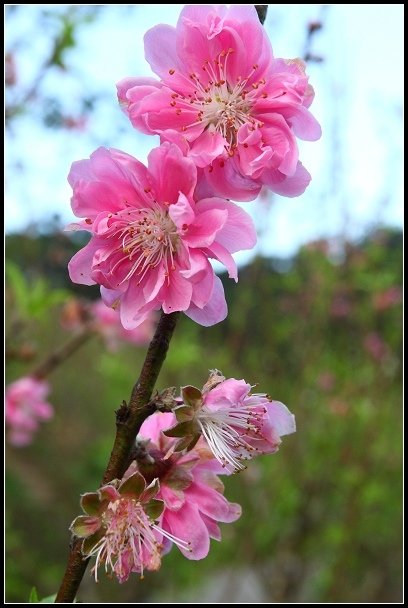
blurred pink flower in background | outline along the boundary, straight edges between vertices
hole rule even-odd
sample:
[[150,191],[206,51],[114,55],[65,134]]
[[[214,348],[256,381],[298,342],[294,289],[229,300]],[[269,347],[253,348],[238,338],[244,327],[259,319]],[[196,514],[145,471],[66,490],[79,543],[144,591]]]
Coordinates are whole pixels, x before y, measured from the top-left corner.
[[374,294],[373,298],[374,308],[378,311],[383,311],[388,309],[398,304],[402,301],[402,289],[399,285],[395,285],[384,291]]
[[334,388],[336,379],[334,375],[334,374],[329,371],[327,371],[320,373],[320,374],[317,378],[317,384],[319,388],[326,392],[330,391]]
[[121,342],[127,342],[142,346],[148,344],[153,336],[156,322],[156,315],[152,313],[139,325],[135,328],[131,330],[126,330],[121,324],[119,311],[107,306],[103,301],[100,300],[91,304],[90,310],[95,320],[94,327],[100,334],[104,338],[107,348],[112,351],[116,351]]
[[127,78],[118,83],[118,98],[134,127],[147,134],[160,134],[163,140],[174,140],[176,131],[189,146],[188,155],[201,170],[208,187],[214,194],[237,200],[247,201],[255,199],[263,185],[284,196],[297,196],[303,193],[312,178],[299,161],[296,137],[306,140],[318,140],[322,132],[319,125],[308,109],[314,98],[314,92],[305,73],[305,63],[299,59],[293,60],[275,59],[268,37],[253,6],[187,5],[181,12],[176,28],[161,24],[150,29],[145,36],[145,56],[153,71],[160,77],[160,81],[150,78]]
[[231,254],[239,250],[252,248],[256,242],[256,232],[251,218],[241,208],[226,200],[213,197],[196,201],[193,196],[197,180],[197,171],[193,161],[185,157],[175,144],[166,143],[151,151],[148,158],[148,168],[126,153],[112,149],[100,148],[92,154],[90,159],[73,163],[68,179],[73,189],[72,208],[76,216],[86,219],[70,225],[71,229],[90,231],[92,236],[90,242],[73,257],[68,265],[72,282],[88,285],[100,283],[102,299],[109,306],[120,306],[120,319],[125,329],[133,329],[142,323],[153,311],[162,308],[165,313],[181,311],[205,327],[222,321],[227,316],[227,306],[221,281],[214,273],[208,258],[215,258],[225,265],[231,278],[237,279],[237,268]]
[[351,313],[353,308],[350,299],[346,295],[340,294],[336,294],[333,298],[331,305],[330,312],[330,316],[338,318],[344,318],[348,317]]
[[17,447],[26,446],[32,442],[34,434],[38,429],[41,421],[49,420],[53,415],[53,406],[45,400],[50,392],[50,387],[47,381],[37,379],[33,377],[25,376],[7,386],[5,394],[5,419],[8,430],[8,439],[11,444]]
[[104,339],[107,349],[115,352],[119,348],[121,343],[127,342],[142,346],[149,343],[154,333],[156,322],[156,317],[155,313],[151,313],[141,324],[132,330],[126,330],[121,323],[119,310],[109,307],[101,300],[93,302],[72,298],[66,302],[62,310],[61,317],[61,326],[66,330],[77,331],[86,327],[91,328]]
[[380,335],[376,332],[369,332],[364,339],[364,347],[368,354],[370,354],[373,359],[380,362],[389,351],[388,347]]

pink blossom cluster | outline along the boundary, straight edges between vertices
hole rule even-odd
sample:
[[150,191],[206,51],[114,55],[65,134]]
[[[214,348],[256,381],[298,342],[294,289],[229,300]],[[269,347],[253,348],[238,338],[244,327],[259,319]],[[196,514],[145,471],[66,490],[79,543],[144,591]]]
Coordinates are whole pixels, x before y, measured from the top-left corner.
[[6,387],[5,396],[5,417],[6,427],[8,431],[8,441],[13,445],[17,447],[22,447],[31,443],[36,432],[38,431],[41,421],[49,420],[53,415],[53,407],[47,400],[50,389],[49,384],[45,381],[34,377],[26,376],[17,380]]
[[[309,110],[314,96],[302,60],[276,59],[254,6],[188,5],[182,10],[176,28],[159,24],[145,35],[145,57],[159,78],[126,78],[118,84],[118,98],[133,127],[146,134],[159,135],[161,144],[150,152],[146,166],[122,150],[99,148],[88,159],[74,162],[67,178],[73,190],[71,205],[77,220],[69,229],[89,231],[90,242],[69,261],[70,280],[85,285],[99,284],[104,304],[119,311],[122,327],[133,331],[160,309],[167,314],[180,311],[201,325],[210,326],[226,318],[227,308],[222,282],[215,274],[210,259],[220,262],[234,281],[239,280],[233,253],[255,247],[256,233],[251,217],[236,202],[252,201],[264,187],[285,197],[302,195],[311,178],[299,160],[297,138],[314,141],[320,137],[320,127]],[[83,556],[95,556],[95,578],[100,565],[124,582],[132,572],[159,569],[162,556],[175,544],[188,559],[202,559],[209,553],[210,539],[221,540],[220,524],[238,520],[242,508],[223,497],[224,488],[219,476],[241,471],[252,457],[277,452],[282,436],[295,432],[295,419],[286,406],[263,393],[252,393],[253,386],[242,380],[226,379],[215,369],[202,389],[185,385],[179,397],[144,421],[132,453],[133,460],[122,480],[116,480],[81,498],[84,514],[75,519],[70,529],[83,540]]]
[[122,326],[128,330],[139,326],[152,311],[161,309],[166,313],[181,311],[198,323],[208,326],[222,321],[228,313],[222,283],[214,273],[210,260],[215,259],[224,265],[230,277],[238,281],[237,270],[232,254],[255,246],[257,236],[250,216],[230,199],[240,202],[254,200],[263,187],[285,196],[299,196],[310,182],[310,175],[299,161],[297,139],[314,140],[320,138],[320,127],[308,109],[314,97],[302,60],[275,59],[269,40],[253,6],[187,5],[181,12],[177,26],[158,25],[147,32],[145,38],[145,58],[159,78],[126,78],[117,85],[119,102],[135,128],[144,133],[160,135],[161,145],[150,152],[147,167],[128,154],[114,149],[98,148],[89,159],[73,163],[68,179],[73,190],[72,209],[80,221],[71,225],[71,229],[89,231],[90,242],[74,256],[69,265],[70,278],[75,283],[100,285],[102,298],[108,306],[119,307]]
[[192,386],[182,388],[180,399],[175,399],[173,412],[152,414],[143,424],[138,435],[133,460],[121,482],[117,480],[103,487],[98,492],[84,494],[81,503],[85,515],[77,516],[70,529],[82,539],[84,556],[96,556],[94,571],[96,578],[99,565],[116,575],[120,582],[126,581],[132,571],[143,575],[143,570],[157,570],[160,566],[162,557],[175,544],[186,558],[196,560],[206,558],[210,547],[210,539],[221,540],[220,523],[232,523],[241,516],[241,507],[223,497],[224,487],[218,475],[233,473],[245,468],[243,463],[259,455],[278,451],[282,436],[296,431],[294,417],[282,403],[272,400],[267,394],[251,393],[252,387],[243,380],[225,379],[219,372],[213,371],[202,391]]

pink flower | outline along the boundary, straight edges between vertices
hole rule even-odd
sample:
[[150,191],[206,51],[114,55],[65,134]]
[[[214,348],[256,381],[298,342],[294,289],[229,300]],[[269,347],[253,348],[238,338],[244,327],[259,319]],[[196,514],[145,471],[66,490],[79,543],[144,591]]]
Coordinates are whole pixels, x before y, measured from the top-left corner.
[[373,299],[374,307],[377,311],[383,311],[388,309],[398,304],[402,301],[402,289],[399,285],[395,285],[383,291],[378,292],[373,295]]
[[39,427],[39,422],[50,419],[53,414],[53,410],[52,405],[47,402],[46,398],[50,391],[50,386],[46,381],[26,376],[12,383],[6,388],[5,397],[5,418],[6,424],[9,428],[8,438],[11,444],[18,447],[28,445],[32,440],[35,433]]
[[113,351],[117,350],[118,346],[121,341],[127,342],[142,346],[149,343],[154,333],[154,315],[152,314],[145,319],[142,323],[132,330],[128,330],[124,329],[120,321],[120,315],[119,311],[107,306],[103,301],[100,300],[91,304],[91,311],[95,320],[94,326],[104,339],[108,349]]
[[187,550],[185,544],[167,533],[156,523],[164,508],[163,502],[156,499],[160,487],[156,478],[147,486],[142,476],[137,472],[121,483],[117,480],[101,488],[96,492],[86,493],[81,498],[81,506],[86,515],[80,515],[72,522],[70,529],[76,536],[83,538],[82,553],[87,557],[97,556],[93,570],[96,582],[98,566],[105,563],[105,571],[113,572],[121,583],[126,581],[132,571],[140,573],[142,578],[144,570],[158,570],[161,564],[162,544],[164,538],[180,544]]
[[201,170],[202,177],[215,194],[243,201],[253,200],[264,185],[279,194],[293,197],[303,193],[311,178],[299,161],[296,137],[306,140],[317,140],[321,134],[320,126],[308,110],[315,96],[305,73],[305,64],[300,60],[275,59],[268,38],[253,6],[232,5],[229,9],[221,5],[204,6],[188,5],[182,10],[176,28],[159,24],[145,34],[145,57],[160,80],[149,78],[127,78],[118,83],[118,98],[134,127],[147,134],[160,134],[162,138],[174,140],[176,131],[189,146],[189,155]]
[[282,402],[274,401],[267,395],[260,393],[250,394],[252,387],[243,380],[237,380],[233,378],[227,380],[215,370],[202,391],[192,386],[183,387],[182,391],[183,405],[175,409],[178,424],[165,433],[169,436],[189,438],[192,444],[201,436],[205,439],[214,456],[227,471],[234,472],[244,469],[243,460],[248,460],[259,454],[273,453],[277,451],[281,442],[281,436],[295,432],[295,418]]
[[68,179],[73,188],[72,207],[75,214],[85,219],[70,228],[88,230],[92,236],[90,242],[71,259],[68,271],[73,282],[90,285],[100,283],[103,300],[110,306],[120,303],[121,322],[126,329],[133,329],[142,323],[153,310],[163,309],[165,313],[183,311],[194,320],[203,325],[212,325],[226,318],[227,310],[222,284],[210,265],[209,258],[215,258],[226,266],[231,277],[237,280],[237,267],[230,253],[255,246],[256,235],[252,220],[242,209],[223,199],[213,197],[194,201],[193,195],[197,179],[197,170],[192,160],[185,157],[175,144],[165,143],[151,152],[148,159],[148,168],[132,157],[117,150],[100,148],[88,159],[73,163]]
[[[157,476],[160,481],[160,489],[156,497],[164,501],[164,510],[159,524],[165,531],[184,542],[178,545],[180,550],[187,559],[198,560],[207,556],[210,545],[210,538],[221,540],[221,533],[217,522],[233,522],[241,516],[241,506],[229,502],[223,495],[223,486],[216,474],[225,472],[209,451],[205,443],[200,442],[188,454],[174,453],[175,439],[164,436],[163,431],[174,425],[176,419],[172,413],[156,413],[148,418],[143,424],[138,437],[139,453],[136,464],[131,465],[128,474],[136,467],[148,481]],[[165,549],[171,547],[168,539],[165,543]]]
[[380,361],[388,354],[389,350],[386,344],[379,333],[375,332],[371,332],[365,336],[363,343],[365,349],[372,357],[375,361]]

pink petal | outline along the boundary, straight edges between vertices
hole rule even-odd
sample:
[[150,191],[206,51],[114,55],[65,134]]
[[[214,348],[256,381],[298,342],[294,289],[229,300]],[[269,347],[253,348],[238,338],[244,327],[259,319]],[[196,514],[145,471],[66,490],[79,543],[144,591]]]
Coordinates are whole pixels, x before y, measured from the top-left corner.
[[176,29],[168,25],[160,24],[147,31],[144,37],[145,57],[154,72],[164,80],[169,79],[169,70],[183,71],[183,66],[177,54],[176,47]]
[[202,513],[201,512],[201,517],[207,528],[210,538],[219,541],[221,540],[221,531],[219,527],[215,521],[209,517],[208,517]]
[[73,282],[86,285],[93,285],[95,282],[92,277],[92,265],[94,256],[96,251],[99,246],[93,238],[87,245],[76,253],[68,264],[68,269],[70,278]]
[[253,201],[258,195],[262,186],[253,180],[248,178],[241,174],[238,167],[232,158],[219,162],[218,160],[214,161],[211,167],[211,171],[207,168],[204,172],[206,178],[213,191],[213,196],[221,196],[225,198],[241,201]]
[[186,500],[196,505],[201,512],[215,520],[228,523],[234,521],[240,517],[241,513],[241,509],[231,508],[229,503],[223,495],[203,484],[193,482],[185,491]]
[[165,284],[160,293],[160,297],[163,301],[162,307],[164,312],[167,314],[177,311],[183,311],[187,310],[191,303],[192,289],[191,283],[181,275],[180,271],[176,268],[174,271],[170,271],[169,284]]
[[224,152],[225,139],[218,133],[207,128],[195,141],[192,145],[189,153],[189,157],[192,158],[197,167],[205,167],[211,163],[216,158]]
[[273,401],[266,404],[268,418],[269,420],[269,424],[274,427],[279,436],[283,436],[288,434],[295,433],[296,429],[295,417],[284,404],[278,401]]
[[228,211],[228,217],[227,221],[222,228],[216,235],[216,242],[221,245],[231,253],[254,247],[256,243],[256,230],[252,218],[242,209],[238,206],[226,200],[214,197],[201,200],[196,204],[196,213],[212,209],[222,209]]
[[205,401],[206,405],[215,405],[220,402],[224,404],[226,400],[233,404],[238,404],[248,395],[251,389],[251,385],[245,382],[245,380],[237,380],[233,378],[230,378],[221,383],[206,394]]
[[200,248],[209,247],[215,240],[218,232],[224,227],[228,217],[228,211],[221,209],[213,208],[196,214],[195,220],[187,229],[183,237],[184,243],[193,248]]
[[208,530],[199,513],[197,506],[186,502],[179,511],[173,512],[168,509],[165,510],[162,525],[164,529],[169,531],[175,536],[180,539],[190,543],[190,551],[180,547],[181,553],[189,559],[196,560],[203,559],[208,555],[210,544]]
[[173,413],[164,413],[158,412],[148,417],[142,425],[139,433],[140,437],[151,440],[154,444],[159,445],[159,441],[162,431],[168,429],[175,424],[176,420]]
[[213,290],[211,298],[207,304],[202,308],[200,308],[194,304],[191,304],[189,308],[185,312],[186,315],[194,321],[206,327],[211,326],[222,321],[226,318],[228,312],[223,286],[219,277],[215,277]]
[[214,241],[211,246],[207,248],[210,257],[214,258],[221,262],[227,269],[229,274],[229,278],[233,278],[237,283],[238,279],[237,268],[235,261],[227,249],[221,245]]
[[283,196],[294,197],[301,195],[303,193],[310,182],[311,176],[299,161],[295,174],[289,177],[284,175],[276,170],[265,170],[262,175],[261,178],[262,183],[269,187],[274,192]]
[[197,171],[192,161],[184,157],[181,151],[176,145],[168,143],[163,143],[160,147],[153,149],[150,153],[148,158],[149,172],[151,176],[151,182],[154,187],[156,194],[158,200],[163,203],[174,203],[178,201],[180,191],[188,198],[192,197],[193,192],[196,184],[197,175]]
[[184,194],[180,193],[177,202],[169,206],[169,214],[174,223],[180,232],[184,230],[183,226],[188,226],[194,221],[195,215],[192,206]]

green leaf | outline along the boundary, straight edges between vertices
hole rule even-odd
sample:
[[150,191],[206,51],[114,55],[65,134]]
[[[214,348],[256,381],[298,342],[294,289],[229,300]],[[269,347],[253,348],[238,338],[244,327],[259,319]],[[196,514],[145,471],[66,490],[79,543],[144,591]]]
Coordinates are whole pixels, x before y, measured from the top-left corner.
[[87,556],[92,550],[105,534],[106,530],[107,529],[102,527],[92,535],[87,538],[85,538],[82,544],[82,552],[84,556]]
[[92,516],[80,515],[73,521],[70,527],[71,532],[77,536],[81,538],[85,538],[93,534],[100,528],[101,524],[100,520],[96,517]]
[[162,513],[164,509],[164,502],[160,500],[152,499],[144,508],[145,511],[148,516],[151,520],[156,520]]
[[144,477],[138,472],[136,472],[128,478],[119,488],[119,492],[121,496],[130,496],[135,498],[139,498],[143,491],[145,490],[146,484]]
[[37,591],[35,587],[34,586],[31,590],[29,597],[29,603],[37,603],[40,601],[38,595]]
[[[55,603],[55,601],[57,594],[54,594],[41,599],[39,603]],[[73,603],[77,603],[77,601],[75,598]]]
[[165,436],[170,437],[184,437],[188,435],[192,435],[195,434],[196,426],[193,421],[185,421],[187,422],[182,422],[167,430],[163,432]]
[[190,421],[194,418],[195,413],[194,410],[191,406],[187,405],[183,405],[174,409],[174,413],[176,417],[178,423],[180,423]]
[[199,434],[192,434],[194,435],[189,435],[182,438],[177,444],[175,448],[176,453],[177,452],[182,451],[186,449],[188,451],[194,448],[201,435]]
[[80,502],[81,506],[85,513],[89,515],[99,515],[102,509],[102,504],[98,492],[90,492],[82,495]]
[[160,489],[160,484],[158,478],[157,478],[152,481],[152,483],[145,489],[140,497],[142,503],[148,502],[156,496]]
[[195,409],[201,408],[202,400],[202,394],[200,390],[193,386],[186,386],[181,389],[183,400],[186,403],[191,406]]

